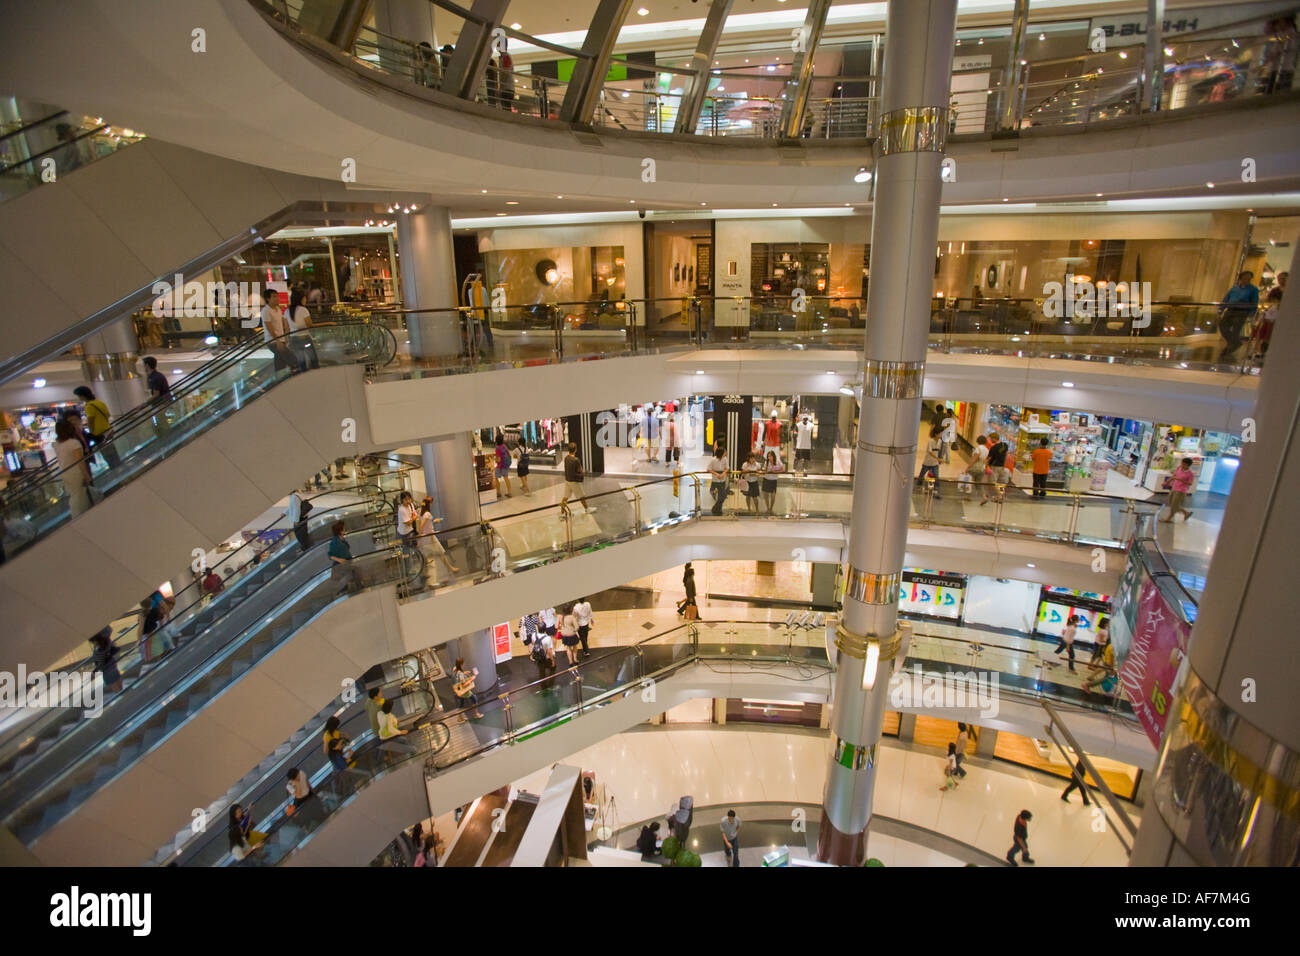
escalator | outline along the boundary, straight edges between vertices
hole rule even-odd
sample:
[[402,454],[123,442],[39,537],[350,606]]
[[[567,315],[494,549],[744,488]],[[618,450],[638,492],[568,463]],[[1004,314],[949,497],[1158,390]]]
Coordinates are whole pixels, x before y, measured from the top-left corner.
[[337,602],[344,599],[330,573],[323,528],[343,520],[359,577],[358,589],[397,584],[399,588],[420,579],[425,564],[419,551],[387,542],[393,530],[385,499],[377,487],[369,498],[315,515],[308,522],[315,543],[304,553],[295,538],[286,534],[270,554],[207,603],[197,599],[159,633],[163,644],[175,647],[148,669],[129,656],[123,663],[123,676],[135,678],[105,705],[97,719],[84,719],[82,709],[50,709],[5,742],[0,754],[7,777],[0,786],[0,812],[7,827],[29,845],[109,785],[128,785],[131,768],[156,751],[210,703]]
[[[52,610],[30,599],[27,582],[55,567],[84,567],[89,555],[101,553],[102,542],[134,524],[141,511],[188,521],[188,533],[172,522],[173,533],[191,534],[190,540],[212,540],[225,530],[199,524],[220,514],[238,515],[231,523],[281,497],[290,480],[256,482],[233,464],[234,456],[254,454],[245,447],[229,449],[217,442],[221,426],[252,403],[251,421],[268,427],[285,417],[272,397],[270,408],[253,401],[282,385],[302,403],[326,410],[337,397],[316,396],[309,383],[326,390],[341,383],[332,376],[351,367],[372,370],[392,361],[397,351],[393,333],[378,324],[352,323],[314,326],[309,334],[292,333],[285,342],[246,341],[225,351],[203,367],[172,385],[173,401],[143,405],[113,421],[112,439],[99,446],[91,462],[96,497],[104,498],[74,519],[68,492],[57,464],[21,476],[3,491],[8,560],[0,569],[0,595],[10,610],[3,665],[34,661],[44,665],[79,645],[119,605],[123,594],[146,593],[171,573],[166,546],[147,550],[127,562],[108,552],[109,564],[97,563],[82,603]],[[264,470],[270,465],[296,477],[318,470],[322,462],[357,451],[357,442],[340,441],[337,424],[318,437],[296,433],[252,462]],[[203,462],[176,454],[186,446],[206,439],[206,449],[225,458]],[[290,353],[313,357],[320,370],[298,373],[281,358]],[[142,478],[164,463],[172,467],[165,482]],[[153,562],[150,569],[129,573],[143,561]],[[205,478],[216,487],[201,491]],[[187,490],[195,500],[181,503]]]
[[[180,273],[187,278],[198,276],[290,223],[308,221],[329,204],[391,203],[397,194],[348,191],[343,183],[278,172],[153,139],[106,124],[82,126],[80,119],[61,111],[6,132],[0,139],[0,271],[5,278],[6,308],[0,319],[0,383],[64,352],[72,345],[156,299],[153,283]],[[57,164],[55,182],[40,176],[47,161]],[[69,281],[68,263],[76,262],[76,281]]]

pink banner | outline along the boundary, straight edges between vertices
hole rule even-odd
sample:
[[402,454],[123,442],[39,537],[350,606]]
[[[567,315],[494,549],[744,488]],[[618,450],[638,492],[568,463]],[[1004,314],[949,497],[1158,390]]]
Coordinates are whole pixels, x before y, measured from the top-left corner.
[[1147,579],[1142,584],[1135,623],[1133,643],[1120,670],[1120,681],[1127,697],[1152,742],[1158,747],[1164,733],[1167,717],[1174,694],[1174,683],[1186,650],[1190,629],[1168,605],[1153,580]]

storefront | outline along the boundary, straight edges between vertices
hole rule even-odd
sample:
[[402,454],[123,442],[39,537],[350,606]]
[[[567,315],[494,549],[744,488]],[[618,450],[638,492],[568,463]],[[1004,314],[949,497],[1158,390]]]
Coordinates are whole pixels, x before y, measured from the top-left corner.
[[58,459],[54,449],[56,422],[69,412],[81,412],[81,402],[69,401],[23,407],[0,414],[0,430],[4,436],[4,466],[9,474],[35,470]]

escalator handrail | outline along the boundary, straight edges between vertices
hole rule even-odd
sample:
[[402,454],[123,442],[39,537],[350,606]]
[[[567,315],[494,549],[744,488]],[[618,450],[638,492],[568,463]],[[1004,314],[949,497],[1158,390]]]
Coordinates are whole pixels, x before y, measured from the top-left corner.
[[[251,639],[270,620],[264,615],[201,661],[170,688],[163,691],[164,705],[159,707],[156,699],[143,707],[125,722],[113,728],[112,734],[119,739],[142,728],[147,722],[165,711],[167,702],[180,699],[217,666],[228,660]],[[3,811],[5,821],[11,822],[28,807],[82,769],[103,748],[97,747],[60,768],[53,776],[43,782],[32,792],[7,806]],[[328,567],[313,575],[277,605],[269,616],[271,620],[285,613],[332,577],[332,568]],[[409,582],[424,572],[424,556],[417,550],[400,543],[354,556],[354,562],[379,555],[396,556],[405,561],[411,557],[417,558],[419,566],[415,572],[402,575],[400,579]],[[189,716],[137,757],[99,784],[100,788],[107,786],[133,767],[149,753],[153,752],[189,721]],[[315,620],[348,595],[338,594],[316,612],[305,624]],[[76,808],[68,806],[58,819],[46,825],[46,829],[64,818]],[[10,788],[17,775],[11,774],[0,787],[0,791]],[[396,582],[391,579],[366,586],[382,587]],[[301,628],[292,628],[288,640]],[[368,534],[364,531],[353,534]]]
[[[225,351],[199,369],[177,382],[178,386],[185,385],[185,392],[172,388],[172,399],[168,402],[153,400],[136,407],[111,422],[111,428],[118,433],[134,428],[171,406],[181,404],[187,396],[200,390],[208,381],[259,350],[277,342],[283,342],[286,346],[294,336],[310,335],[310,329],[279,336],[269,341],[251,337]],[[57,462],[51,462],[10,484],[0,494],[6,503],[12,502],[20,495],[31,494],[40,487],[60,477],[66,469],[57,468]],[[325,323],[311,327],[324,329],[345,327],[375,329],[382,343],[385,335],[393,347],[385,352],[389,356],[380,366],[390,364],[396,356],[396,341],[391,331],[380,325],[368,322],[351,323]],[[111,447],[116,439],[111,437],[96,449]],[[173,451],[187,442],[188,438],[168,451]]]
[[[52,724],[58,724],[62,722],[64,708],[49,708],[45,714],[38,717],[33,721],[22,725],[4,744],[4,753],[0,754],[0,761],[5,761],[17,756],[16,752],[33,741]],[[359,507],[368,507],[376,501],[385,500],[382,492],[373,499],[363,499],[345,504],[321,513],[320,518],[332,515],[325,523],[331,523],[338,518],[339,513],[350,511]],[[112,707],[115,712],[121,710],[120,702],[128,698],[134,703],[137,699],[134,695],[127,697],[130,690],[135,688],[145,675],[138,675],[137,680],[129,689],[125,688],[110,700],[101,702],[105,711]],[[22,776],[42,762],[37,758],[20,770],[11,772],[0,786],[0,794],[4,793],[12,781]],[[68,731],[58,736],[56,744],[51,745],[51,750],[60,742],[71,738],[78,728],[85,726],[84,720],[71,724]],[[320,547],[325,546],[323,543],[294,558],[291,567],[310,555],[318,553]],[[372,534],[383,524],[355,529],[351,534]],[[163,670],[166,666],[167,657],[164,655],[150,675]],[[217,620],[222,620],[227,615],[236,611],[239,605],[233,605]],[[286,548],[292,549],[296,546],[296,542],[286,543]],[[24,738],[15,745],[15,741],[20,735]],[[186,607],[182,614],[191,609],[193,604]],[[137,707],[149,707],[148,702]],[[228,640],[236,640],[237,635]],[[214,621],[210,627],[218,623]],[[92,669],[94,661],[90,661]],[[273,610],[273,615],[279,610]],[[185,626],[190,622],[184,621]],[[290,537],[285,535],[285,540]],[[158,681],[154,681],[161,686]]]

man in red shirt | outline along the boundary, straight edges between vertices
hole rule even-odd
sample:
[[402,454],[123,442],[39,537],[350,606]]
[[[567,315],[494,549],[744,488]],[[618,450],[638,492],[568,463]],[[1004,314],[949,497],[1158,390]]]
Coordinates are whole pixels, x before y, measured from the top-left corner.
[[1046,485],[1052,456],[1049,446],[1050,442],[1046,436],[1039,441],[1039,447],[1031,452],[1032,464],[1033,497],[1046,497]]

